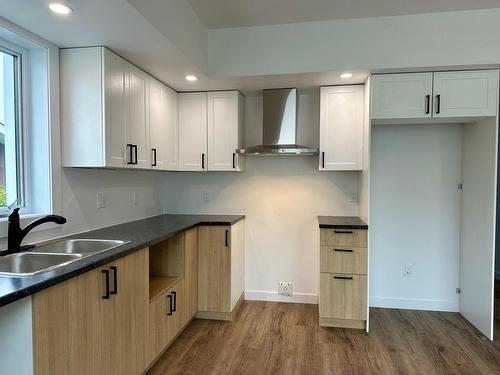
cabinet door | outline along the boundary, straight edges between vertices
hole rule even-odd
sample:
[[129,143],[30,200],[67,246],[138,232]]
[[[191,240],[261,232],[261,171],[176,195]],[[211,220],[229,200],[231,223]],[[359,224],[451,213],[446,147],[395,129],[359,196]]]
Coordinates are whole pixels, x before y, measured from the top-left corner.
[[128,90],[129,84],[128,80],[129,76],[129,64],[124,60],[112,52],[104,48],[103,50],[104,68],[104,107],[105,129],[105,150],[106,166],[113,167],[123,167],[127,166],[128,157],[126,153],[128,114]]
[[208,153],[209,157],[208,164],[208,170],[217,171],[232,171],[237,169],[237,157],[236,150],[238,146],[239,114],[239,93],[236,91],[223,91],[221,92],[210,92],[207,94],[208,116]]
[[320,101],[320,151],[319,166],[320,170],[361,170],[363,167],[363,144],[364,128],[363,126],[364,86],[338,86],[336,87],[322,87]]
[[231,312],[230,302],[231,296],[230,287],[231,252],[230,245],[230,227],[202,226],[198,228],[199,234],[198,286],[198,311],[223,312]]
[[413,73],[411,74],[394,74],[376,75],[372,76],[371,119],[414,118],[431,118],[432,94],[432,73]]
[[496,116],[498,103],[498,70],[483,70],[479,71],[434,72],[434,117],[462,117],[485,116]]
[[112,364],[112,373],[134,375],[143,372],[147,365],[146,350],[147,342],[146,329],[148,325],[148,312],[149,292],[148,288],[149,270],[148,250],[144,249],[110,264],[110,281],[112,312],[110,325],[111,329],[108,339],[111,351],[109,360]]
[[166,170],[178,170],[178,106],[177,93],[158,81],[150,79],[150,125],[149,134],[151,153],[151,165],[153,169]]
[[111,300],[102,298],[105,293],[105,285],[102,271],[108,268],[104,267],[86,273],[35,294],[32,298],[33,324],[34,373],[38,375],[79,374],[109,374],[114,372],[110,358],[113,347],[110,338],[113,308],[112,310]]
[[207,170],[208,161],[207,156],[207,98],[206,93],[180,93],[178,97],[179,103],[179,170],[186,171],[202,171]]
[[150,303],[149,308],[149,364],[164,350],[178,333],[183,326],[181,318],[184,294],[184,290],[182,280],[170,289]]
[[320,317],[328,318],[341,319],[366,320],[367,314],[367,275],[354,275],[327,273],[320,273],[320,300],[319,307]]
[[139,69],[129,64],[129,111],[128,134],[128,143],[134,145],[133,158],[135,163],[129,166],[140,168],[150,168],[149,128],[149,91],[148,87],[149,79],[148,75]]

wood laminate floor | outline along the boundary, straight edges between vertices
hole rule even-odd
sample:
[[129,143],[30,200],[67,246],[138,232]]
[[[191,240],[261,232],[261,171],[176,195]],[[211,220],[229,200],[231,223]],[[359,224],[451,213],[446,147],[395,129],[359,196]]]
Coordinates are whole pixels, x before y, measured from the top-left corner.
[[318,326],[317,305],[293,304],[266,302],[244,302],[234,322],[223,322],[194,319],[150,371],[148,375],[182,374],[389,374],[500,374],[500,287],[496,293],[497,310],[496,339],[493,343],[482,335],[457,313],[447,313],[371,308],[371,331],[369,336],[358,330],[323,328]]

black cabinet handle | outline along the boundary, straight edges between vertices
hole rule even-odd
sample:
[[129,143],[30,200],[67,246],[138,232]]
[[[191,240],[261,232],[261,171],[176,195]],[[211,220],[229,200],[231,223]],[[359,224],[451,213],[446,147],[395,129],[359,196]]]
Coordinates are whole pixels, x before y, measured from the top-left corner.
[[436,114],[439,114],[440,112],[440,94],[438,94],[437,96],[436,94],[436,99],[437,105],[436,110]]
[[168,294],[170,295],[167,295],[168,303],[168,308],[167,315],[173,315],[172,304],[172,295]]
[[337,230],[335,230],[334,233],[341,234],[353,234],[353,231]]
[[325,168],[325,152],[322,152],[322,168]]
[[113,271],[113,290],[110,291],[111,296],[112,295],[116,295],[118,292],[118,283],[117,272],[117,268],[116,266],[112,266],[111,265],[110,270]]
[[152,167],[157,166],[157,150],[156,148],[152,148]]
[[236,153],[233,153],[232,160],[232,166],[234,170],[236,168],[235,157],[236,157]]
[[133,146],[132,144],[128,144],[126,145],[127,149],[128,157],[127,164],[129,165],[133,164]]
[[229,247],[228,240],[228,230],[225,230],[225,247]]
[[109,270],[102,270],[102,273],[105,277],[105,293],[102,297],[102,299],[109,299],[110,297],[109,280]]
[[347,252],[351,253],[354,251],[351,249],[334,249],[335,252]]
[[335,279],[346,280],[351,280],[354,278],[351,276],[334,276]]
[[134,155],[135,155],[134,159],[134,163],[133,164],[137,165],[138,163],[138,147],[137,145],[133,145],[134,151]]
[[430,95],[426,95],[426,100],[425,113],[428,114],[430,113]]
[[202,169],[205,169],[205,155],[206,154],[202,153]]
[[176,295],[176,291],[172,291],[171,293],[173,297],[173,307],[171,309],[172,312],[175,312],[176,310],[176,299],[177,301]]

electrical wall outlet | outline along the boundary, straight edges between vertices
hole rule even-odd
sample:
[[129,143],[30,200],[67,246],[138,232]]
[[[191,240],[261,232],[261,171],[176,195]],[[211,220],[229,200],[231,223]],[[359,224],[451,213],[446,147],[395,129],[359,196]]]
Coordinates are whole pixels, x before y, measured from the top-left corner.
[[415,276],[414,271],[413,265],[411,264],[405,264],[404,267],[404,273],[405,277],[411,277]]
[[209,192],[203,192],[203,201],[208,202],[211,200],[211,197]]
[[293,286],[292,282],[285,282],[283,281],[279,283],[279,289],[278,291],[279,295],[286,296],[292,296],[293,294]]
[[134,192],[133,195],[133,203],[134,205],[138,205],[139,199],[138,192]]
[[97,195],[97,208],[105,208],[106,206],[106,197],[104,193],[102,192],[98,192]]

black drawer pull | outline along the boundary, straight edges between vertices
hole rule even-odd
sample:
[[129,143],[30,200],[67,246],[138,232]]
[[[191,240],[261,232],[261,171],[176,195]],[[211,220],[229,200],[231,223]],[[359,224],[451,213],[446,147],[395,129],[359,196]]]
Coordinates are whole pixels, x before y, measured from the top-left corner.
[[335,230],[334,233],[341,234],[353,234],[353,231],[339,230]]
[[116,266],[112,266],[111,265],[110,270],[113,271],[113,281],[114,287],[112,291],[110,291],[111,296],[112,295],[116,295],[118,292],[118,285],[117,272],[117,268]]
[[157,150],[156,148],[152,148],[152,161],[151,166],[155,167],[156,165],[157,167]]
[[170,295],[167,295],[168,303],[168,308],[167,315],[173,315],[172,302],[172,295],[168,294]]
[[225,230],[225,247],[229,247],[228,234],[228,230]]
[[441,97],[438,93],[438,95],[436,95],[437,106],[436,110],[436,114],[439,114],[440,112],[441,101]]
[[134,164],[133,161],[133,145],[131,144],[127,144],[126,146],[128,153],[128,157],[127,164],[130,165]]
[[205,169],[205,155],[206,154],[202,153],[202,160],[201,158],[202,164],[202,169]]
[[430,95],[426,95],[426,101],[425,110],[425,114],[429,114],[430,112]]
[[176,291],[172,291],[171,293],[173,297],[173,307],[171,308],[172,312],[175,312],[176,310]]
[[234,170],[236,168],[236,164],[235,160],[236,156],[236,153],[233,153],[232,160],[232,166]]
[[353,280],[353,277],[351,276],[334,276],[335,279],[344,280]]
[[325,166],[325,152],[322,152],[322,167],[324,170]]
[[102,270],[102,273],[105,277],[105,293],[102,297],[102,299],[109,299],[110,297],[109,280],[109,270]]
[[339,252],[347,252],[351,253],[354,251],[351,249],[334,249],[334,251]]

